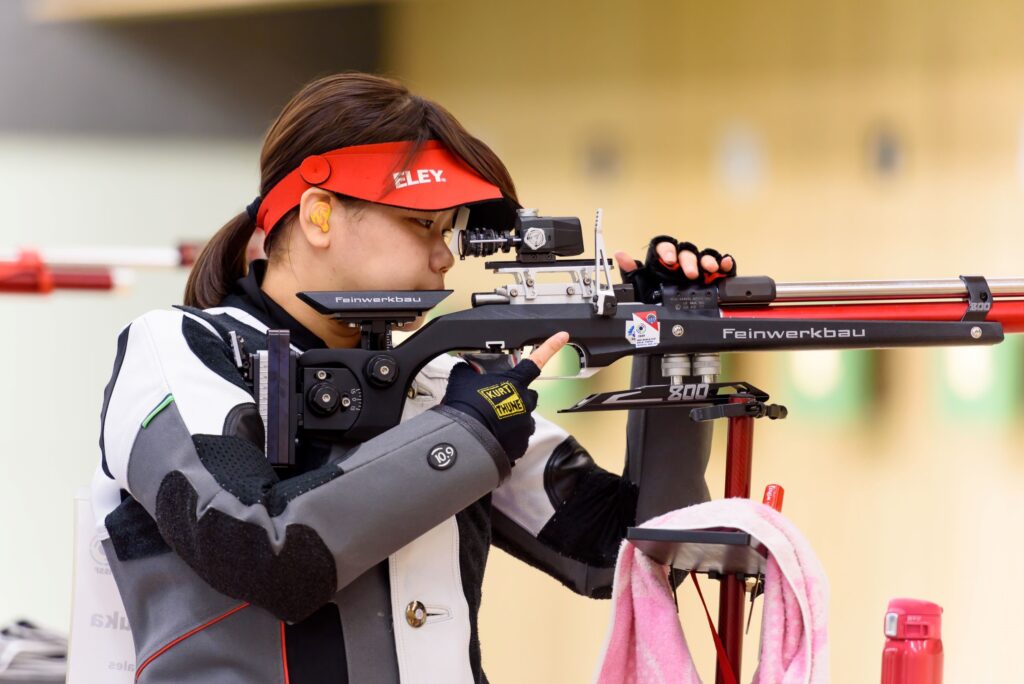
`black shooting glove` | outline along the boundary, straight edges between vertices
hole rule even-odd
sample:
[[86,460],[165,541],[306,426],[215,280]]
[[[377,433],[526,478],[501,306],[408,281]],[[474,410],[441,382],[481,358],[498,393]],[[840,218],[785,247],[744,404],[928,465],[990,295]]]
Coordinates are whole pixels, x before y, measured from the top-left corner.
[[538,394],[527,386],[540,375],[540,370],[532,360],[524,359],[513,368],[499,372],[477,373],[465,362],[457,364],[450,373],[446,392],[441,403],[477,419],[491,431],[505,451],[512,464],[526,453],[529,438],[535,430],[535,421],[531,415],[537,404]]
[[[652,239],[649,244],[645,262],[635,261],[637,268],[629,273],[620,270],[622,281],[633,285],[636,297],[641,301],[648,303],[660,303],[661,285],[672,285],[682,288],[694,285],[708,285],[719,279],[736,275],[736,259],[728,254],[723,255],[713,249],[700,250],[691,242],[679,242],[671,236],[661,235]],[[700,262],[705,255],[712,255],[720,265],[723,258],[730,257],[734,260],[730,271],[707,272]],[[696,279],[689,279],[684,272],[678,255],[683,252],[691,252],[696,256],[699,273]],[[666,241],[676,247],[677,259],[673,265],[663,261],[656,250],[656,245]]]

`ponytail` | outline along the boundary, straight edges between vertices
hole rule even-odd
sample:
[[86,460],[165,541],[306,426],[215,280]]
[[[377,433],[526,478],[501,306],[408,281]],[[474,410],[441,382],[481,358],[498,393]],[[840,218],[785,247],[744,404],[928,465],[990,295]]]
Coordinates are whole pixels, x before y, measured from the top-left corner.
[[256,228],[254,220],[250,218],[248,212],[243,211],[220,229],[209,241],[199,255],[192,269],[186,284],[183,304],[202,309],[218,306],[229,292],[235,281],[245,275],[247,250],[249,242]]

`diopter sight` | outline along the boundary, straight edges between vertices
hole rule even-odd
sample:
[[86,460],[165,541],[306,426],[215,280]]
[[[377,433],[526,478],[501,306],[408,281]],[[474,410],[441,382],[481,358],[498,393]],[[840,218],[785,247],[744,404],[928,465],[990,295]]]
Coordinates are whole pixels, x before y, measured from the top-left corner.
[[538,216],[537,209],[520,209],[517,213],[515,224],[511,229],[469,228],[460,232],[458,248],[460,259],[464,259],[468,256],[487,257],[499,252],[508,253],[515,249],[517,262],[524,263],[554,262],[557,257],[575,256],[583,253],[584,245],[580,220],[575,217],[560,217]]

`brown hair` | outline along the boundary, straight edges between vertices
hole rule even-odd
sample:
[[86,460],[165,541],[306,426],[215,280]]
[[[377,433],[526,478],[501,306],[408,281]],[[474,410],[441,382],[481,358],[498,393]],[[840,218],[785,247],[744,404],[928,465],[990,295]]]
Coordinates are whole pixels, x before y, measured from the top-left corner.
[[[499,187],[506,197],[516,200],[514,184],[504,164],[486,144],[469,134],[451,113],[432,101],[413,95],[402,85],[394,80],[363,73],[343,73],[319,79],[303,87],[285,107],[266,135],[260,158],[261,175],[260,196],[264,195],[308,156],[344,147],[385,142],[438,140],[484,178]],[[216,307],[246,270],[246,249],[255,229],[255,223],[245,210],[232,219],[213,236],[201,252],[189,276],[184,293],[184,304],[201,308]],[[297,214],[297,208],[285,215],[263,244],[265,252],[272,259],[273,243]]]

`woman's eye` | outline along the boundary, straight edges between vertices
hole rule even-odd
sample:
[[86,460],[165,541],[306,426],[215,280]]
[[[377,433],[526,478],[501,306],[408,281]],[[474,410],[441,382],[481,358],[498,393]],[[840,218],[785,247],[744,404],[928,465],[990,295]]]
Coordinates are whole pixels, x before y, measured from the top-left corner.
[[412,220],[418,223],[425,228],[430,229],[434,223],[434,219],[413,218]]

